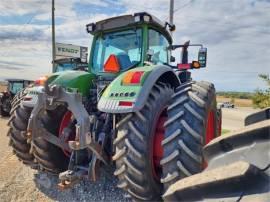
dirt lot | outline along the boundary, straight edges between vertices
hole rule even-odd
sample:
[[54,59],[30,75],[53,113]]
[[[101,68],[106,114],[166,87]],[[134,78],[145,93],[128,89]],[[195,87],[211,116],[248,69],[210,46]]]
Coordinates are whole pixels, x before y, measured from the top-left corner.
[[229,130],[231,131],[236,130],[244,126],[244,120],[246,116],[255,112],[259,110],[255,109],[251,108],[253,107],[237,107],[235,108],[222,108],[222,128],[225,129]]
[[[25,166],[20,162],[17,159],[8,145],[7,129],[6,122],[7,124],[7,119],[0,118],[1,137],[0,140],[0,154],[1,152],[0,161],[0,197],[2,202],[9,201],[127,201],[128,199],[124,198],[124,193],[116,187],[116,180],[113,176],[112,172],[107,170],[103,172],[105,176],[97,183],[86,182],[82,182],[73,189],[62,192],[57,190],[57,176],[49,176],[43,173],[39,173]],[[243,126],[244,117],[248,114],[254,111],[252,108],[238,108],[234,109],[223,109],[223,120],[224,128],[232,130]]]
[[7,127],[6,128],[7,119],[0,118],[1,137],[0,140],[0,154],[1,152],[0,161],[0,201],[4,202],[13,201],[128,201],[124,197],[124,193],[116,187],[116,179],[114,178],[111,170],[102,171],[104,175],[98,183],[82,182],[70,190],[62,191],[57,191],[57,177],[48,175],[43,173],[39,173],[25,166],[17,160],[16,156],[12,152],[11,147],[8,146]]
[[0,82],[0,92],[2,92],[6,90],[7,86],[6,85],[2,85]]

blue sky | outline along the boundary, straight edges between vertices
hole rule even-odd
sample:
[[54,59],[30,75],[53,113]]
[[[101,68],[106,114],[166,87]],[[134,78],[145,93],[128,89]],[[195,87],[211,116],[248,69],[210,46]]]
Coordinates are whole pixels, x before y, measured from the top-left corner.
[[[175,43],[182,43],[188,39],[193,43],[203,43],[208,49],[208,65],[206,69],[197,70],[192,73],[195,80],[208,80],[214,83],[218,90],[252,91],[257,88],[265,88],[265,84],[258,79],[258,73],[265,73],[270,74],[270,11],[270,0],[175,0],[175,22],[177,29],[173,35]],[[21,78],[34,79],[51,71],[51,53],[50,0],[1,0],[0,7],[0,79],[11,78]],[[86,46],[91,45],[91,38],[84,30],[87,23],[118,15],[143,11],[149,12],[164,20],[168,20],[169,0],[67,0],[56,0],[56,38],[57,42],[76,44]]]

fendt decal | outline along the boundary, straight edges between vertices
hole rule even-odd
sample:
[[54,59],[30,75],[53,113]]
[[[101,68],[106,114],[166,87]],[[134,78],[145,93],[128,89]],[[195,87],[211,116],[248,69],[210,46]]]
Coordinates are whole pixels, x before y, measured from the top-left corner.
[[65,48],[58,47],[58,51],[61,52],[75,53],[76,54],[80,51],[78,50],[73,49]]

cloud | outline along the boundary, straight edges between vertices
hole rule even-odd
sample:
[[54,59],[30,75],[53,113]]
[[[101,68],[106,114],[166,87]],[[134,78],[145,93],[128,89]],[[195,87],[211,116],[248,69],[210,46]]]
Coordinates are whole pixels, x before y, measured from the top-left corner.
[[32,26],[22,25],[0,25],[0,39],[1,41],[6,40],[29,40],[33,41],[40,40],[48,40],[49,37],[50,36],[46,35],[46,31],[48,28],[48,26],[30,25]]
[[0,69],[5,70],[12,70],[16,71],[17,70],[21,70],[21,68],[8,65],[4,65],[0,63]]

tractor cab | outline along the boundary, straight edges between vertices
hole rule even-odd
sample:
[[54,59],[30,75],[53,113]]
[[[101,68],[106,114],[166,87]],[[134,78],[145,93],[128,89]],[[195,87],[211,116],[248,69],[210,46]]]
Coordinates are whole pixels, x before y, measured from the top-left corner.
[[0,115],[4,116],[8,116],[11,110],[12,106],[12,101],[16,94],[21,91],[26,87],[33,83],[32,81],[28,80],[12,79],[8,79],[7,82],[7,91],[3,92],[0,92]]
[[[171,25],[167,22],[162,22],[154,16],[144,12],[142,13],[136,13],[133,15],[127,15],[108,19],[94,23],[89,24],[86,26],[87,32],[94,36],[89,62],[89,70],[93,73],[99,75],[111,73],[112,74],[117,74],[136,67],[141,67],[145,65],[167,65],[173,68],[181,71],[185,71],[188,69],[197,69],[206,66],[206,59],[207,49],[200,44],[190,44],[189,41],[182,45],[173,45],[172,42],[171,32],[175,30],[175,26]],[[188,46],[199,46],[200,48],[197,60],[188,63]],[[181,57],[181,62],[175,66],[171,66],[170,63],[175,61],[175,58],[170,54],[178,48],[182,48]]]
[[8,86],[7,89],[9,93],[13,96],[18,92],[25,88],[26,87],[33,83],[33,81],[28,80],[12,79],[8,79],[7,82],[8,82]]
[[106,73],[117,74],[128,70],[135,67],[144,66],[145,62],[150,62],[155,65],[158,64],[169,64],[170,52],[169,48],[172,43],[172,39],[169,31],[173,29],[173,26],[162,22],[153,16],[147,13],[136,13],[133,15],[127,15],[108,19],[87,25],[87,32],[93,35],[94,39],[92,45],[92,49],[89,61],[90,71],[98,75]]
[[87,71],[88,69],[88,64],[86,62],[82,62],[80,58],[65,58],[61,59],[55,60],[56,68],[55,67],[55,72],[59,72],[71,70],[76,70]]

